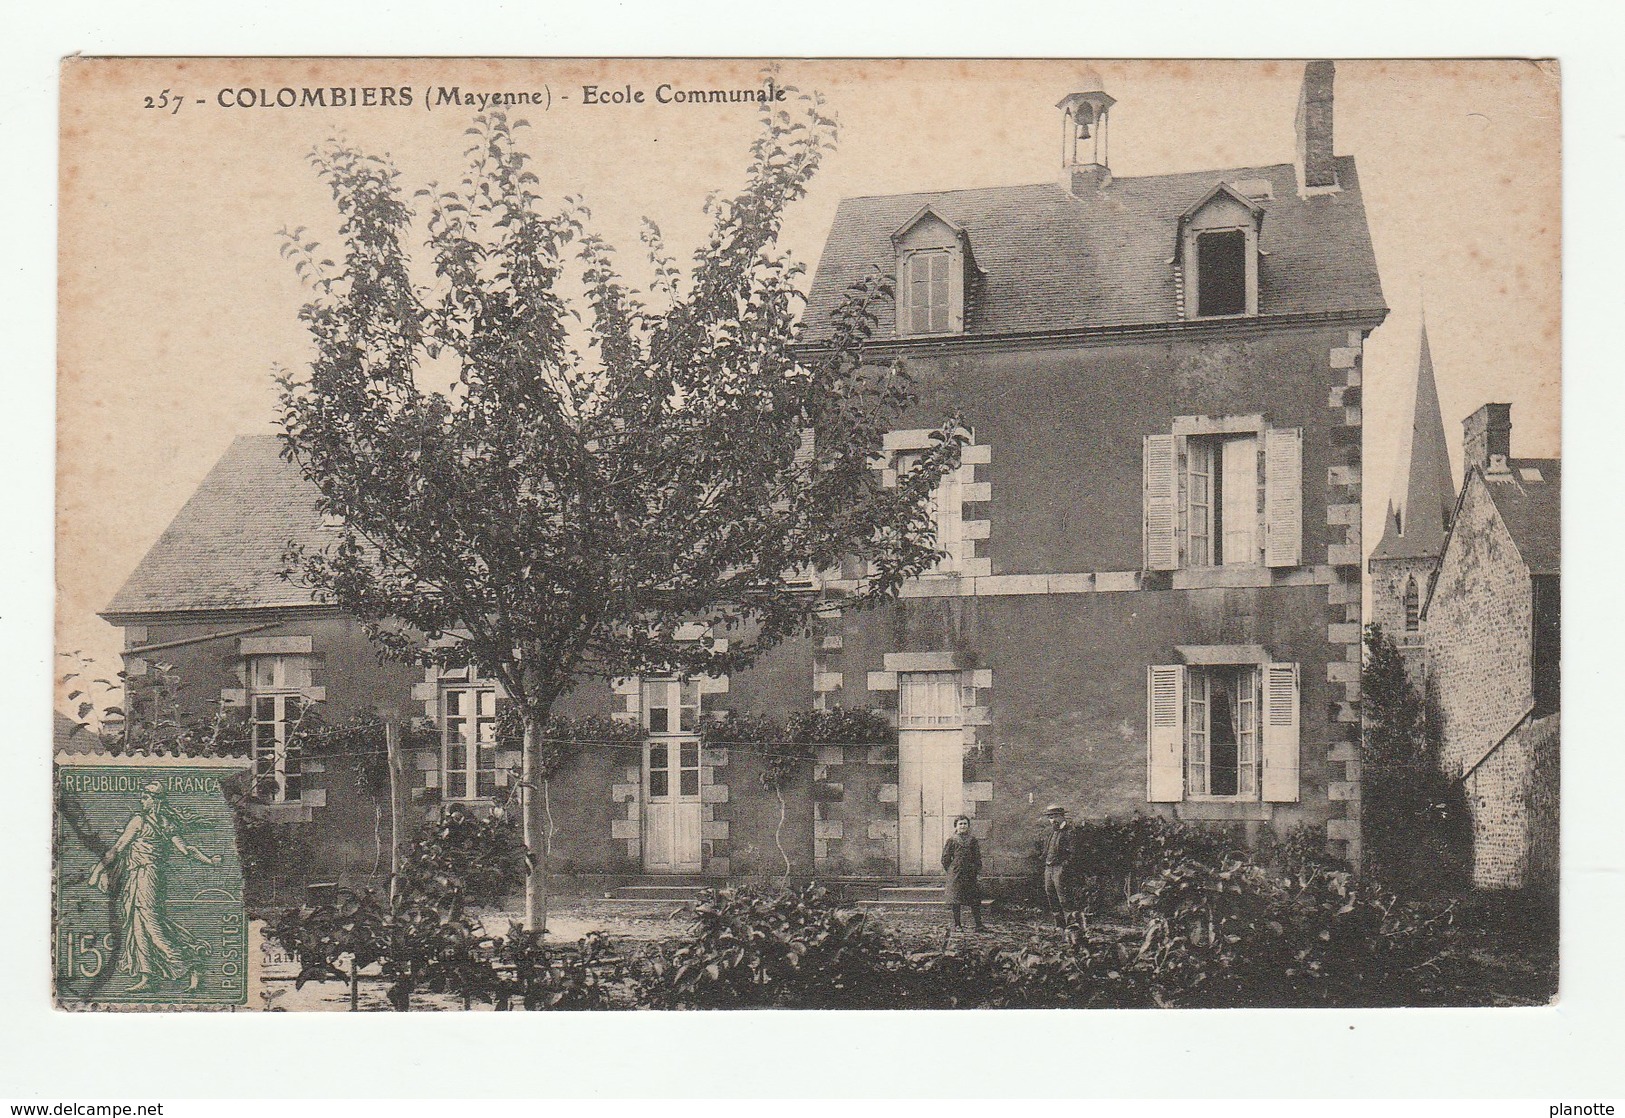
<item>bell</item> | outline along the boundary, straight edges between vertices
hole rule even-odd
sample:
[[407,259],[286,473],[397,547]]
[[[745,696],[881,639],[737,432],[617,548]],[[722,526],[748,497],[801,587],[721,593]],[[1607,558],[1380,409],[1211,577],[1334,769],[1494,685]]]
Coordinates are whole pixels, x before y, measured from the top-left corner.
[[1074,112],[1077,140],[1087,140],[1091,138],[1091,125],[1094,119],[1093,107],[1085,103],[1077,106]]

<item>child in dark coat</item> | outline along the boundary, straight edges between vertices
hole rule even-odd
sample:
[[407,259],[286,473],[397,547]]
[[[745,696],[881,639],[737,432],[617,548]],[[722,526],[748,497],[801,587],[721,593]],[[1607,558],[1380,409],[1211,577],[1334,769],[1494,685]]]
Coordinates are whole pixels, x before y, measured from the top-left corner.
[[962,815],[954,819],[954,833],[946,840],[942,854],[942,865],[946,873],[946,900],[952,915],[953,927],[962,928],[960,907],[968,905],[972,913],[974,930],[983,931],[978,878],[981,867],[981,856],[979,842],[970,832],[970,819]]

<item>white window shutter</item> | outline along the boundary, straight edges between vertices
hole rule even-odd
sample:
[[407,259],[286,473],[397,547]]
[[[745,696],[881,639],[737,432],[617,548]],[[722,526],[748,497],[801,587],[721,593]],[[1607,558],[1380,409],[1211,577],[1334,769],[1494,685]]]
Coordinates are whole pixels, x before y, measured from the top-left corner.
[[1175,802],[1183,799],[1185,679],[1184,665],[1149,665],[1148,670],[1147,716],[1148,720],[1147,797],[1148,802]]
[[1272,567],[1295,567],[1302,563],[1303,510],[1302,487],[1302,429],[1270,429],[1265,431],[1265,497],[1266,565]]
[[1295,802],[1299,800],[1300,704],[1299,668],[1296,663],[1270,663],[1262,666],[1262,800],[1270,802]]
[[964,329],[966,270],[963,251],[957,250],[948,253],[949,279],[949,305],[948,328],[951,333],[962,333]]
[[1146,570],[1173,570],[1178,568],[1177,516],[1177,486],[1175,437],[1170,434],[1145,435],[1143,453],[1144,561]]

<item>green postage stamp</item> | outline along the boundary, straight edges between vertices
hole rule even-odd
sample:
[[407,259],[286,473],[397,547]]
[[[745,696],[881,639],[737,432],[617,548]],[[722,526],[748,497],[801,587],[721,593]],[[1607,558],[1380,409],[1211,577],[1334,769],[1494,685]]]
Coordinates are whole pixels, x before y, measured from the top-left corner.
[[181,1008],[244,1005],[248,995],[247,930],[232,814],[220,784],[233,770],[205,763],[109,763],[87,759],[86,763],[58,764],[55,770],[57,805],[55,880],[54,972],[57,1002],[65,1008],[140,1006]]

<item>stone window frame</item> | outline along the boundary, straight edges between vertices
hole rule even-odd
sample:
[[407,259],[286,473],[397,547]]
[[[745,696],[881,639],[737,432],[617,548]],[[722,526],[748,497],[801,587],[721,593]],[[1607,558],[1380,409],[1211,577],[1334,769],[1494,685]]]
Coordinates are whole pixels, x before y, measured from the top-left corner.
[[[991,575],[991,560],[976,554],[977,541],[986,541],[990,535],[990,521],[986,519],[967,519],[964,515],[965,504],[985,503],[991,500],[991,483],[974,479],[976,466],[991,464],[991,446],[976,443],[974,431],[967,431],[959,466],[941,479],[933,493],[940,534],[949,536],[948,556],[918,578],[973,577]],[[907,456],[935,446],[935,429],[901,429],[885,433],[882,443],[882,487],[894,488]],[[945,516],[941,502],[944,496],[948,498],[948,511]],[[943,519],[951,521],[949,531],[941,531]]]
[[[489,803],[496,799],[501,782],[500,743],[497,736],[498,703],[501,696],[495,682],[481,679],[472,672],[463,679],[442,678],[438,683],[438,720],[440,735],[440,792],[443,800],[462,803]],[[454,770],[451,765],[452,723],[454,719],[473,727],[473,736],[464,733],[462,743],[470,751],[464,767]],[[489,748],[481,748],[480,731],[483,725],[490,725]],[[451,786],[453,771],[462,773],[462,789],[454,790]],[[452,716],[448,696],[458,695],[459,712]],[[464,713],[461,708],[464,695],[472,699],[472,713]],[[481,777],[490,773],[490,793],[481,790]],[[481,709],[487,696],[490,701],[490,714],[484,714]]]
[[[313,682],[322,658],[315,652],[313,638],[307,635],[285,635],[238,638],[236,674],[239,687],[222,689],[220,696],[223,707],[241,711],[249,737],[251,764],[257,765],[259,725],[287,727],[286,708],[288,698],[297,698],[301,706],[301,717],[326,699],[326,688]],[[301,805],[308,808],[325,806],[326,789],[309,787],[306,778],[324,769],[319,759],[300,757],[299,785],[294,795],[288,795],[287,762],[289,753],[285,728],[277,732],[283,735],[272,747],[274,781],[269,802],[276,805]],[[270,686],[255,687],[255,662],[278,657],[284,664],[279,678],[274,668]],[[275,705],[272,718],[256,719],[257,698],[272,698]],[[291,661],[303,667],[290,678],[286,665]],[[256,792],[263,791],[256,776]]]

